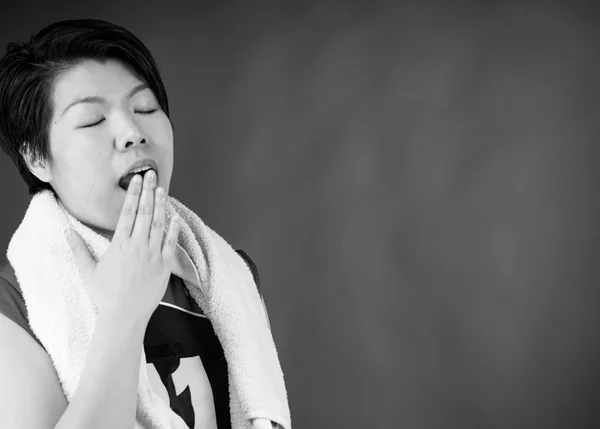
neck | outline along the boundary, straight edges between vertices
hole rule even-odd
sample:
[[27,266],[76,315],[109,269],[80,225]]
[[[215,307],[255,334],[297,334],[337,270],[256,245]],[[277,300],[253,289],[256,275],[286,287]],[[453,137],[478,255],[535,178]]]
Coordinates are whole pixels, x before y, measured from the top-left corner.
[[98,234],[104,237],[110,241],[112,241],[112,238],[114,234],[114,231],[102,229],[86,223],[80,220],[80,222],[91,229]]

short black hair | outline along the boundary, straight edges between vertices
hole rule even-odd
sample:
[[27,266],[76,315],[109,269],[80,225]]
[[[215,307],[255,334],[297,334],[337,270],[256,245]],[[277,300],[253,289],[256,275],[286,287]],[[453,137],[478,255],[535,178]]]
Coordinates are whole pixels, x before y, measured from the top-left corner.
[[105,62],[109,60],[118,60],[133,71],[148,85],[155,95],[161,108],[170,120],[167,94],[157,65],[148,48],[131,32],[117,25],[97,19],[77,19],[57,22],[45,27],[26,42],[12,42],[7,45],[5,54],[0,60],[0,147],[12,159],[25,182],[31,196],[45,189],[55,192],[49,184],[41,181],[31,173],[24,159],[24,148],[37,159],[52,163],[49,141],[50,120],[53,114],[52,89],[60,74],[86,60]]

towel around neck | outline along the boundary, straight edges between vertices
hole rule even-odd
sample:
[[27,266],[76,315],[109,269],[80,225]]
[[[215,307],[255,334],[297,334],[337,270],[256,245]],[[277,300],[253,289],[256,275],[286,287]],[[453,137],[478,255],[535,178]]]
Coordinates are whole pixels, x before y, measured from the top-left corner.
[[[167,204],[166,221],[167,227],[176,212],[183,220],[179,236],[177,258],[178,263],[174,273],[183,279],[190,293],[209,319],[223,347],[229,370],[230,406],[233,429],[249,429],[254,418],[270,419],[286,429],[292,429],[286,389],[276,349],[260,297],[253,282],[252,275],[244,261],[226,241],[202,222],[198,216],[176,199],[169,197]],[[97,233],[74,218],[50,191],[43,191],[32,198],[24,217],[9,243],[7,255],[22,289],[31,327],[50,355],[67,399],[71,400],[76,391],[84,366],[96,318],[96,311],[63,233],[65,228],[70,227],[80,235],[96,259],[102,256],[110,244],[109,240]],[[142,350],[137,410],[136,428],[155,429],[185,429],[185,423],[150,388],[146,372],[145,357]]]

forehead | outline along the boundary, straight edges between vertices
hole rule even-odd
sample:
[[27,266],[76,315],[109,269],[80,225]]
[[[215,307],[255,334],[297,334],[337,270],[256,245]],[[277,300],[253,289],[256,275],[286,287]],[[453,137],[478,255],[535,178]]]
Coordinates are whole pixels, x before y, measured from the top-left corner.
[[54,106],[59,109],[63,106],[67,106],[72,101],[78,98],[89,96],[99,96],[104,98],[117,100],[130,90],[135,86],[142,82],[129,67],[118,61],[114,60],[108,60],[105,62],[101,62],[94,60],[85,60],[61,73],[55,82],[53,90],[53,96]]

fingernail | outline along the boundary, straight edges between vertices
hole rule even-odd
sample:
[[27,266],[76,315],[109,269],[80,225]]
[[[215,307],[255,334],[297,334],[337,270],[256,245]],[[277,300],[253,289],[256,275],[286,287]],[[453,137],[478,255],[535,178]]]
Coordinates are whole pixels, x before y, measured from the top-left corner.
[[156,172],[155,174],[154,170],[150,170],[146,175],[148,179],[148,181],[153,182],[156,178]]

